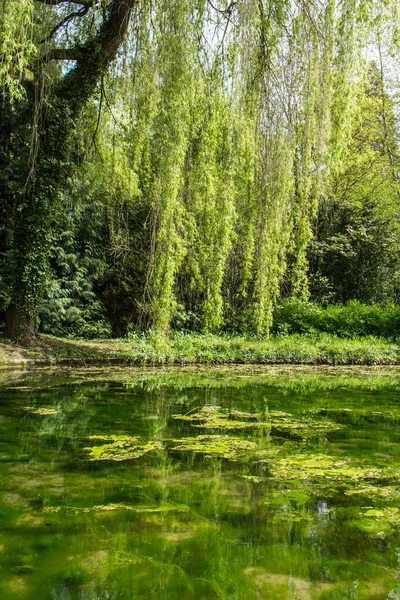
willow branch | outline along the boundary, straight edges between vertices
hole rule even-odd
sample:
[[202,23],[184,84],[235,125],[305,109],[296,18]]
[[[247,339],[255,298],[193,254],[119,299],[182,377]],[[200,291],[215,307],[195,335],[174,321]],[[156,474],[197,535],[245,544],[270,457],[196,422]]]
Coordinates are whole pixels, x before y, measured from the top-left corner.
[[88,12],[91,6],[87,5],[83,6],[81,10],[73,12],[68,15],[50,31],[48,35],[40,41],[40,44],[43,44],[51,40],[59,29],[76,17],[80,17],[85,16]]
[[211,0],[207,0],[209,5],[217,12],[223,15],[227,15],[229,16],[232,12],[237,2],[236,0],[232,0],[228,7],[224,9],[221,9],[214,5],[212,1]]

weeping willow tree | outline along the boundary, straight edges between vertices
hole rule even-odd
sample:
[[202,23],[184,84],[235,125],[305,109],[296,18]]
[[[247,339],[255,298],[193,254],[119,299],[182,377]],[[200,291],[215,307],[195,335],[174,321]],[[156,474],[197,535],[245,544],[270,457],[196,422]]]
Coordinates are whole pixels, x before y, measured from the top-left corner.
[[179,278],[177,294],[184,306],[188,307],[193,313],[197,314],[202,327],[205,331],[216,330],[223,322],[223,308],[222,285],[234,233],[235,209],[235,199],[234,176],[236,156],[234,150],[232,115],[230,100],[223,85],[223,75],[220,71],[220,65],[216,65],[207,77],[197,83],[196,96],[191,129],[191,141],[185,164],[185,184],[182,192],[188,223],[186,239],[187,247],[187,257]]
[[[378,9],[365,0],[217,0],[153,0],[78,0],[5,0],[1,11],[0,44],[1,128],[0,181],[4,223],[0,246],[4,277],[11,295],[6,322],[6,336],[33,342],[36,312],[46,283],[50,225],[56,214],[60,189],[75,167],[73,144],[85,107],[91,107],[91,139],[85,162],[98,166],[92,170],[106,205],[109,256],[116,266],[121,293],[131,297],[129,325],[166,335],[179,314],[192,315],[192,326],[211,332],[233,323],[265,335],[270,329],[274,305],[283,291],[303,299],[308,297],[307,254],[318,206],[347,157],[349,132],[356,112],[355,84],[363,75],[362,49],[370,42],[365,32],[372,31],[378,14],[390,20],[396,3],[382,0]],[[119,304],[122,296],[110,294],[109,301]]]
[[184,220],[184,210],[181,195],[183,172],[189,137],[190,102],[193,88],[193,52],[192,47],[195,39],[191,31],[194,24],[191,17],[190,2],[167,2],[161,9],[157,26],[160,61],[159,65],[160,89],[160,106],[155,121],[155,139],[153,144],[154,166],[154,175],[151,184],[151,201],[152,205],[151,226],[151,250],[148,279],[151,315],[150,322],[155,329],[164,331],[168,328],[175,303],[173,289],[176,275],[185,254],[183,238]]
[[[197,327],[207,332],[223,327],[232,311],[241,312],[247,327],[260,333],[268,333],[272,320],[272,312],[285,278],[292,294],[305,299],[308,293],[306,256],[319,199],[329,185],[331,168],[340,163],[346,130],[352,114],[351,85],[360,72],[358,58],[361,45],[361,29],[365,24],[364,5],[358,2],[292,3],[271,1],[222,4],[216,6],[203,4],[188,8],[184,2],[171,3],[185,23],[178,36],[184,42],[185,50],[175,44],[178,25],[175,14],[173,41],[168,39],[168,30],[163,32],[161,43],[168,46],[167,57],[158,52],[156,68],[160,84],[161,109],[155,119],[152,170],[156,175],[150,184],[152,236],[144,305],[150,316],[146,324],[163,336],[168,330],[177,308],[184,313],[194,315]],[[165,112],[175,112],[172,124]]]

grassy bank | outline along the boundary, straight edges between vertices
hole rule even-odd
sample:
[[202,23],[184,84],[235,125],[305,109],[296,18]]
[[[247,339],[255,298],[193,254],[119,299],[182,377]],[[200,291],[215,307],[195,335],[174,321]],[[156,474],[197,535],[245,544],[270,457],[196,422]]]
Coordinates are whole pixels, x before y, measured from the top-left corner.
[[239,336],[188,334],[174,333],[168,342],[161,344],[151,335],[133,335],[127,340],[90,341],[40,336],[37,346],[31,349],[23,349],[4,340],[0,344],[0,365],[4,366],[23,363],[34,364],[111,364],[144,365],[181,364],[294,364],[317,365],[393,365],[400,364],[400,344],[372,336],[354,339],[340,338],[332,334],[284,335],[276,335],[266,339]]

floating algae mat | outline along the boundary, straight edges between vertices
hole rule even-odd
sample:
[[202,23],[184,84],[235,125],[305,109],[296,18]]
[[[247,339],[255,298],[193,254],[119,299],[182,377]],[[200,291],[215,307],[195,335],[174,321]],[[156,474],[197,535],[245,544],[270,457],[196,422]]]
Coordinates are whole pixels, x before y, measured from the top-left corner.
[[400,600],[400,370],[288,370],[280,375],[279,370],[233,368],[223,369],[84,371],[7,374],[0,396],[0,600],[203,600],[219,598],[229,600]]

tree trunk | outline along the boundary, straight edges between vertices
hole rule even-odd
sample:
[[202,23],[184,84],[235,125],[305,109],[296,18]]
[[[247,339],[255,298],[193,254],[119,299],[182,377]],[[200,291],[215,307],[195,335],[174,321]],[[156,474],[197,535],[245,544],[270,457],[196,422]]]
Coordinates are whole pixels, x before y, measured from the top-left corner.
[[6,339],[10,339],[17,342],[22,345],[28,347],[36,346],[36,336],[35,319],[21,308],[13,304],[11,304],[7,310],[5,323],[4,336]]

